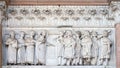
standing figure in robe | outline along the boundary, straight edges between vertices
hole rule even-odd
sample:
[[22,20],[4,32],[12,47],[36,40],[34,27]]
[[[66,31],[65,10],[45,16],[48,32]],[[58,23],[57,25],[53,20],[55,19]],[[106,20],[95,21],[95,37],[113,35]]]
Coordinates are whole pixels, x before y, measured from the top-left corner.
[[72,64],[77,65],[82,65],[82,61],[81,50],[81,33],[82,32],[78,31],[76,33],[76,39],[75,37],[76,41],[75,54],[75,59],[74,57],[75,62]]
[[99,65],[108,65],[109,59],[110,59],[111,47],[112,43],[110,39],[108,38],[110,31],[108,30],[104,30],[100,40],[99,51],[99,55],[100,53],[99,58]]
[[9,35],[10,33],[10,37],[8,38],[7,39],[5,43],[5,44],[7,47],[7,64],[9,65],[13,65],[17,64],[17,46],[18,48],[17,44],[17,40],[15,38],[15,32],[14,31],[10,31]]
[[30,31],[29,35],[28,36],[25,40],[25,44],[26,48],[25,46],[26,52],[26,58],[25,58],[27,66],[28,65],[33,65],[34,63],[34,53],[35,47],[34,49],[35,43],[34,37],[35,33],[34,31]]
[[36,57],[36,64],[39,65],[45,65],[46,64],[45,60],[46,62],[45,58],[46,60],[46,32],[44,31],[40,31],[42,32],[38,32],[35,46],[35,51],[36,55],[35,53]]
[[63,37],[61,41],[61,42],[63,45],[63,49],[64,53],[63,51],[63,57],[65,60],[65,64],[63,65],[71,65],[73,58],[74,60],[75,50],[75,45],[76,43],[74,38],[73,37],[72,31],[68,30],[67,29],[64,33]]
[[62,41],[64,34],[63,32],[60,32],[59,36],[57,37],[57,41],[58,41],[60,45],[59,44],[57,51],[58,49],[58,58],[57,56],[58,60],[58,66],[65,64],[64,63],[64,62],[63,58],[64,60],[63,55],[64,50],[63,46],[62,42],[63,44],[63,39]]
[[17,63],[21,65],[24,64],[25,64],[25,41],[24,43],[25,39],[24,41],[25,32],[21,31],[19,34],[19,39],[17,39],[18,41],[18,54]]
[[90,32],[86,30],[85,30],[82,35],[81,45],[82,47],[82,56],[83,64],[86,65],[90,65],[91,63],[91,56],[92,56],[91,52],[92,44],[92,40],[90,34]]
[[99,50],[98,45],[98,35],[96,31],[92,31],[92,35],[91,33],[92,37],[92,43],[93,41],[92,48],[92,56],[91,63],[92,65],[96,65],[97,64],[98,56],[98,50],[99,52],[98,48]]

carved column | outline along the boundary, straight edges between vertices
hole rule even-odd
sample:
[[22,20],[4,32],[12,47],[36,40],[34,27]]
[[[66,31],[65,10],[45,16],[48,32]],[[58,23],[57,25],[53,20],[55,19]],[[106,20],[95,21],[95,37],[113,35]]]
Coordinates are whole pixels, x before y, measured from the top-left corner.
[[6,5],[5,1],[0,1],[0,68],[2,68],[2,22],[5,17],[4,12],[5,14],[6,7],[5,9]]
[[120,12],[119,8],[120,10],[120,1],[112,1],[110,5],[111,16],[110,14],[110,16],[115,18],[115,21],[114,22],[119,24],[116,24],[115,29],[116,27],[116,62],[117,68],[120,68],[120,18],[119,20],[120,16],[119,13],[120,15],[119,11]]

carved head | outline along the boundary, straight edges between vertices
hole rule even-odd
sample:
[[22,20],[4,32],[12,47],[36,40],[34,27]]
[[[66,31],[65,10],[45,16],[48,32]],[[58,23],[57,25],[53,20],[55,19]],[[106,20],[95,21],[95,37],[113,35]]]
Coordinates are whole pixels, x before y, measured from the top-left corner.
[[9,33],[11,38],[14,38],[15,36],[15,32],[14,31],[10,31],[10,33]]
[[20,32],[20,37],[24,37],[25,36],[25,32],[23,31]]
[[40,34],[41,36],[45,36],[46,35],[46,31],[41,31]]
[[30,36],[34,36],[35,35],[35,31],[31,30],[29,34]]
[[98,35],[96,31],[92,31],[92,33],[91,33],[93,37],[97,36]]
[[65,32],[64,36],[67,37],[71,37],[72,35],[72,31],[68,30],[66,31]]
[[90,32],[88,30],[84,30],[82,33],[82,37],[90,36]]
[[109,30],[104,30],[103,33],[103,37],[108,37],[108,36],[111,31]]
[[81,32],[80,31],[76,31],[76,33],[79,35],[77,36],[81,36]]

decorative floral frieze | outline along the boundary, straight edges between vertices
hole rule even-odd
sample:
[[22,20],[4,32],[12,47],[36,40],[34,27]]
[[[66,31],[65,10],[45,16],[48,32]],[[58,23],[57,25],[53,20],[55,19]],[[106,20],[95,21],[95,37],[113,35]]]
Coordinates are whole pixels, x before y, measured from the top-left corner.
[[17,14],[17,10],[13,9],[9,9],[9,13],[14,16]]
[[85,14],[85,10],[83,9],[81,10],[77,10],[78,14],[82,15]]
[[18,16],[16,17],[15,18],[15,19],[20,20],[24,19],[22,18],[24,17]]
[[21,14],[25,15],[29,14],[29,11],[26,9],[21,9],[20,12]]
[[41,11],[44,13],[42,14],[48,15],[52,14],[51,10],[47,10],[49,9]]
[[120,2],[112,2],[110,5],[111,10],[112,12],[116,12],[116,11],[120,10],[119,5],[120,7]]
[[[75,26],[86,26],[88,22],[91,23],[89,26],[93,26],[97,27],[97,26],[101,27],[102,26],[107,26],[105,27],[109,26],[114,27],[114,24],[116,24],[116,19],[117,20],[118,20],[117,22],[119,22],[120,20],[116,18],[119,18],[120,16],[120,10],[119,6],[120,8],[119,2],[115,3],[113,2],[109,5],[111,6],[9,6],[7,12],[9,12],[8,15],[8,17],[12,17],[9,19],[11,20],[6,23],[10,23],[14,21],[15,20],[13,19],[22,20],[25,25],[26,21],[26,18],[28,23],[29,21],[32,24],[31,20],[35,21],[36,25],[35,23],[34,26],[38,25],[45,26],[54,26],[67,25],[71,25],[73,24]],[[24,19],[25,21],[23,21]],[[31,26],[30,24],[29,26]],[[19,17],[20,16],[22,17]],[[38,22],[40,23],[37,23]]]
[[97,13],[97,11],[93,9],[94,10],[89,10],[88,13],[92,15],[98,14]]
[[40,14],[40,10],[39,9],[36,9],[32,10],[32,13],[35,15],[39,15]]
[[47,17],[41,17],[43,16],[39,17],[38,18],[38,19],[43,20],[47,19],[45,18]]
[[74,15],[74,10],[66,10],[66,14],[70,15]]
[[[105,15],[109,14],[108,9],[108,7],[104,6],[103,5],[102,10],[98,8],[102,8],[98,6],[99,7],[89,6],[87,8],[83,6],[84,7],[80,6],[74,6],[74,8],[70,8],[64,7],[63,6],[60,8],[59,8],[56,6],[57,7],[53,6],[56,8],[48,7],[47,6],[43,8],[41,6],[37,6],[37,8],[33,6],[33,7],[26,6],[22,7],[24,6],[19,6],[19,8],[18,8],[14,6],[10,6],[9,9],[11,9],[7,11],[11,12],[20,12],[20,14],[27,15],[31,14],[30,15],[32,14],[37,15],[41,14],[44,15],[54,15],[52,16],[58,15],[56,16],[64,15],[69,16],[76,15],[80,16],[81,15],[99,15],[100,14]],[[17,11],[16,10],[17,8]]]
[[81,17],[72,17],[73,20],[78,21],[80,18]]
[[57,15],[61,15],[62,14],[62,10],[58,9],[53,11],[55,12],[54,13]]
[[107,15],[109,12],[107,9],[105,10],[100,10],[100,14],[105,15]]
[[69,19],[68,17],[61,17],[61,19],[65,21]]

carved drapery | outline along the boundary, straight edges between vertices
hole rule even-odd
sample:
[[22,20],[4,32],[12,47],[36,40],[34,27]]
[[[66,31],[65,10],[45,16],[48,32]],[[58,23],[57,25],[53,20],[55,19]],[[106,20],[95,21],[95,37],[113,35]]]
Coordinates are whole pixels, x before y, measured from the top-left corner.
[[[4,41],[3,45],[5,45],[6,37],[7,39],[10,30],[12,30],[16,33],[21,35],[22,34],[18,32],[20,31],[24,31],[25,33],[29,33],[29,30],[33,30],[37,33],[39,31],[44,30],[48,30],[48,38],[51,34],[53,37],[50,37],[49,40],[50,43],[46,45],[51,45],[50,46],[50,47],[48,46],[48,53],[47,57],[49,57],[49,54],[53,53],[52,55],[52,57],[55,52],[56,54],[54,47],[55,46],[51,47],[53,44],[56,45],[58,44],[50,38],[54,38],[54,36],[59,35],[59,33],[56,34],[56,30],[58,33],[59,31],[68,29],[72,30],[72,29],[77,31],[78,30],[82,31],[83,30],[88,30],[91,28],[90,32],[92,32],[92,30],[97,30],[98,32],[98,33],[102,34],[101,30],[102,31],[108,29],[112,30],[112,32],[109,37],[112,41],[112,47],[111,47],[113,54],[112,52],[112,57],[110,60],[110,66],[114,66],[111,68],[116,68],[115,63],[116,60],[114,54],[115,56],[115,36],[115,32],[114,27],[115,29],[115,24],[119,23],[120,21],[119,17],[120,17],[120,8],[119,2],[111,2],[110,6],[9,6],[6,14],[8,15],[7,19],[3,24],[2,22],[3,28],[3,41]],[[47,63],[45,64],[52,65],[54,65],[54,62],[57,63],[55,59],[50,59],[46,60],[42,60],[42,61]],[[83,63],[88,62],[84,65],[90,65],[93,63],[88,61],[90,60],[87,60]],[[7,61],[4,57],[4,65],[8,64],[5,62]],[[26,64],[28,65],[32,65],[34,64],[28,63]],[[28,41],[28,43],[33,43],[33,42]],[[42,63],[38,63],[39,66]],[[108,42],[109,45],[111,42]],[[50,64],[50,62],[53,62],[53,64],[52,63]],[[87,33],[85,32],[85,34],[89,34]],[[18,37],[20,36],[17,36],[14,38]],[[38,41],[42,41],[40,40],[38,39]],[[33,62],[32,60],[29,62]],[[30,37],[29,34],[28,37]],[[32,39],[34,38],[29,38]],[[95,42],[94,39],[93,41]],[[19,42],[22,43],[24,42]],[[14,65],[13,62],[12,64]],[[17,64],[20,65],[22,64]],[[33,44],[29,44],[31,45]],[[44,45],[43,43],[42,45]],[[33,52],[32,50],[31,52]],[[3,53],[5,54],[7,53]],[[3,55],[5,56],[7,55]],[[84,59],[86,59],[85,57]],[[57,65],[56,63],[55,65]],[[56,28],[57,27],[59,28]],[[83,33],[84,35],[84,32]],[[21,38],[20,39],[21,41]],[[39,42],[38,43],[39,45]],[[33,59],[33,56],[32,57]],[[107,60],[106,61],[107,63]],[[44,63],[43,64],[44,66]]]

